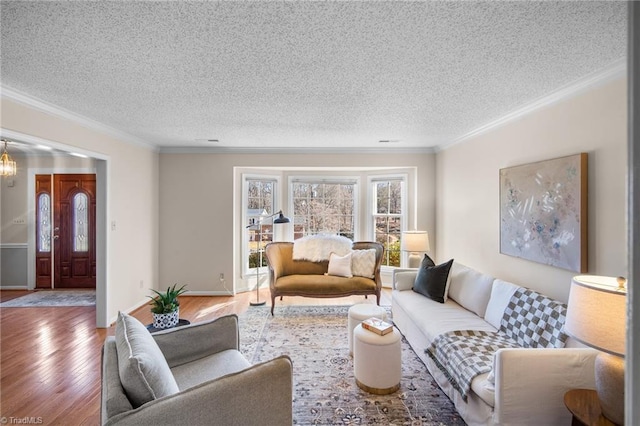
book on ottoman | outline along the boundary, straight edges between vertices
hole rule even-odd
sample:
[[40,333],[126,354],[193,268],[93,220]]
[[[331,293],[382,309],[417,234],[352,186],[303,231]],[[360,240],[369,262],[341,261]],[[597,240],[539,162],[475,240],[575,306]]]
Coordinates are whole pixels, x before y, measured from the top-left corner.
[[367,319],[362,322],[362,327],[365,329],[375,333],[379,335],[383,336],[389,333],[393,330],[393,326],[389,323],[379,319],[379,318],[372,317]]

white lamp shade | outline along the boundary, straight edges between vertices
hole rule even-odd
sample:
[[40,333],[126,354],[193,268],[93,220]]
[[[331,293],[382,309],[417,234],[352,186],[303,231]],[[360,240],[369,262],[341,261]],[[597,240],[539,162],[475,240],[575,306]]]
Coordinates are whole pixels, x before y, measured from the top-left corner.
[[573,277],[570,290],[565,327],[565,332],[579,341],[591,347],[610,354],[624,356],[625,352],[626,317],[626,289],[619,286],[616,278],[585,275]]
[[426,252],[430,249],[429,244],[429,240],[427,231],[406,231],[402,233],[401,244],[401,250],[411,252]]

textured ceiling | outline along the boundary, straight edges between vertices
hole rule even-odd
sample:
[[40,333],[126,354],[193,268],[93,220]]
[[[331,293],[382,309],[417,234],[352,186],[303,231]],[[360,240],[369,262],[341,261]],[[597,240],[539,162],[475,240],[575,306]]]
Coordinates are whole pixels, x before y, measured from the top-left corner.
[[2,85],[113,127],[160,147],[213,146],[202,139],[219,139],[215,146],[229,148],[305,147],[322,148],[348,147],[381,148],[380,140],[400,140],[385,146],[391,149],[424,147],[445,144],[522,106],[626,57],[627,6],[625,2],[332,2],[185,2],[1,2],[1,81]]

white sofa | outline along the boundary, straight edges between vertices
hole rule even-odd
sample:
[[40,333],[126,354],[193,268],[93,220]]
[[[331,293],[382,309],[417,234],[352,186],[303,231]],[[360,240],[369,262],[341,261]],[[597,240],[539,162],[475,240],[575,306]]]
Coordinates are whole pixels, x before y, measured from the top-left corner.
[[449,275],[448,298],[444,304],[434,301],[412,290],[417,270],[397,269],[393,276],[392,305],[393,321],[425,364],[441,388],[454,403],[459,413],[468,425],[566,425],[571,423],[571,415],[564,405],[563,398],[565,391],[576,388],[595,388],[594,363],[597,352],[568,339],[564,349],[530,348],[506,348],[497,350],[493,359],[493,371],[476,376],[471,383],[471,388],[465,401],[433,359],[425,351],[440,334],[456,330],[468,330],[497,331],[504,311],[518,286],[489,276],[458,263],[454,262]]

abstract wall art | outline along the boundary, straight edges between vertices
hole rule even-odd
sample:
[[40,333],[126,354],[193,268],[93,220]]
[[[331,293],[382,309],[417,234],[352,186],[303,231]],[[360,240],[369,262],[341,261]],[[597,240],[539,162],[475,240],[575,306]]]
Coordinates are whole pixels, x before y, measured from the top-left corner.
[[506,168],[500,170],[500,253],[582,273],[587,271],[587,153],[580,154]]

